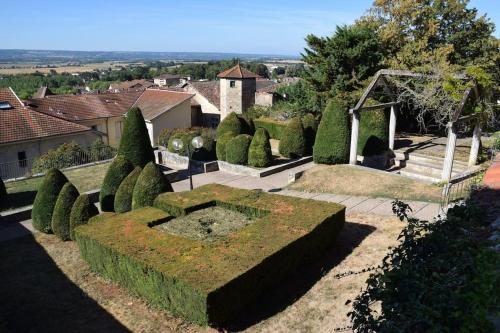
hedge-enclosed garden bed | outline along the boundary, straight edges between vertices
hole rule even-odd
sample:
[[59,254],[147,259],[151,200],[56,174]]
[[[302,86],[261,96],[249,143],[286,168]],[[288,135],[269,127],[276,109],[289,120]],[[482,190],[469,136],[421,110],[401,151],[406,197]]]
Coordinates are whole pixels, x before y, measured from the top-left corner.
[[[149,302],[189,321],[203,325],[222,326],[243,312],[246,306],[256,301],[260,294],[276,286],[294,270],[322,255],[327,248],[331,246],[345,221],[345,207],[339,204],[307,200],[233,188],[221,185],[210,184],[189,192],[165,193],[158,196],[153,207],[142,208],[125,214],[107,214],[94,217],[89,224],[76,228],[76,239],[83,257],[95,271],[146,298]],[[177,236],[152,228],[173,218],[210,206],[219,206],[240,212],[252,218],[254,222],[213,242],[209,242]]]

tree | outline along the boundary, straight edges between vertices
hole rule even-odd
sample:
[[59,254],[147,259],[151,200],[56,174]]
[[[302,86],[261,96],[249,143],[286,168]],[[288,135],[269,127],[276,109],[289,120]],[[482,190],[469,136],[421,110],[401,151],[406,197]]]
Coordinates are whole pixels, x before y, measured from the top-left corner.
[[269,134],[266,129],[262,128],[258,128],[255,133],[251,142],[248,152],[248,165],[256,167],[268,167],[272,162],[272,154],[270,142],[270,138]]
[[155,198],[161,193],[168,192],[173,192],[172,186],[160,169],[154,162],[150,162],[143,169],[138,178],[134,187],[132,199],[132,209],[136,209],[148,206],[152,206]]
[[114,205],[115,195],[121,183],[125,178],[134,168],[131,162],[127,160],[123,155],[117,155],[109,167],[106,174],[102,184],[99,199],[101,210],[110,212],[114,211]]
[[306,145],[305,134],[301,119],[299,117],[295,117],[290,120],[287,126],[282,134],[279,145],[279,150],[280,154],[288,158],[298,158],[304,156],[306,153]]
[[149,162],[154,161],[154,155],[145,122],[141,111],[138,107],[134,107],[127,112],[125,123],[118,151],[118,154],[123,156],[131,162],[135,166],[143,167]]
[[90,199],[88,194],[81,194],[74,203],[70,213],[70,236],[71,240],[75,240],[75,228],[80,225],[86,224],[90,218],[94,216],[99,214],[98,209]]
[[52,231],[51,224],[53,212],[58,196],[65,183],[68,182],[66,176],[56,169],[50,169],[46,174],[38,189],[33,205],[32,214],[33,227],[38,230],[45,233],[51,233]]
[[117,213],[122,213],[130,211],[132,208],[132,197],[134,188],[136,183],[139,176],[143,169],[137,166],[121,183],[115,195],[114,204],[114,211]]
[[53,233],[59,237],[62,241],[70,240],[70,213],[75,201],[79,195],[78,191],[71,182],[67,182],[63,187],[60,192],[57,199],[54,209],[52,217],[51,225]]
[[323,115],[317,131],[313,151],[313,158],[315,163],[324,164],[343,164],[348,162],[349,158],[350,133],[349,128],[349,120],[348,107],[344,101],[337,99],[331,99],[328,103]]

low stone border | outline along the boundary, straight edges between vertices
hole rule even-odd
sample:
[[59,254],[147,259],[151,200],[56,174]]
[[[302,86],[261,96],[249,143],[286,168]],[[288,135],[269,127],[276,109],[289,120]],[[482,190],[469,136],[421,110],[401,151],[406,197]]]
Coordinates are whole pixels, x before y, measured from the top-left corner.
[[264,177],[298,166],[312,161],[313,160],[312,156],[307,156],[297,159],[291,160],[288,162],[278,165],[272,166],[267,168],[259,169],[247,166],[233,164],[223,161],[217,161],[220,172],[221,171],[234,174],[255,177],[260,178]]
[[[155,150],[155,159],[157,164],[169,167],[172,167],[180,169],[187,169],[188,165],[188,157],[184,156],[164,150]],[[205,173],[217,171],[219,170],[219,165],[218,167],[217,161],[203,161],[191,160],[192,173]]]

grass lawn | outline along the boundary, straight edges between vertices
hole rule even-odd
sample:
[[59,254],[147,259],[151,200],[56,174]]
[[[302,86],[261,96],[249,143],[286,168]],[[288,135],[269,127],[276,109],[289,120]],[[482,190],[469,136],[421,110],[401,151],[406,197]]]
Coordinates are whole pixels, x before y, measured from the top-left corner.
[[[175,318],[165,311],[161,311],[150,306],[143,300],[92,272],[81,258],[75,242],[61,242],[56,236],[36,233],[34,237],[24,237],[0,243],[0,299],[9,301],[0,302],[0,321],[12,332],[38,332],[42,326],[46,331],[96,332],[217,332],[210,328],[202,328]],[[348,300],[352,300],[364,286],[369,272],[339,278],[335,275],[349,271],[360,271],[364,268],[379,264],[388,251],[386,247],[395,245],[397,236],[404,225],[395,218],[360,214],[349,215],[334,247],[325,254],[325,258],[309,267],[291,274],[290,279],[274,291],[269,304],[260,304],[259,308],[266,314],[244,328],[245,332],[332,332],[334,328],[350,325],[346,315],[352,308],[344,303]]]
[[346,165],[318,165],[304,172],[303,176],[288,187],[291,189],[310,192],[320,192],[347,195],[394,198],[409,200],[433,202],[440,202],[442,188],[436,185],[426,184],[410,179],[394,175],[353,167]]

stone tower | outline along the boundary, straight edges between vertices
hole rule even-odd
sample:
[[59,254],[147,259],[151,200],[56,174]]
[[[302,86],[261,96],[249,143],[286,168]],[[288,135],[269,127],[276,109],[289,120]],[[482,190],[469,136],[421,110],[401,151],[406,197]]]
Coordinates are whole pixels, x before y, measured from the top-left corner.
[[244,112],[255,103],[256,81],[259,76],[241,67],[239,63],[237,65],[218,74],[218,78],[220,79],[220,104],[221,120],[225,118],[229,113],[233,112],[240,114]]

